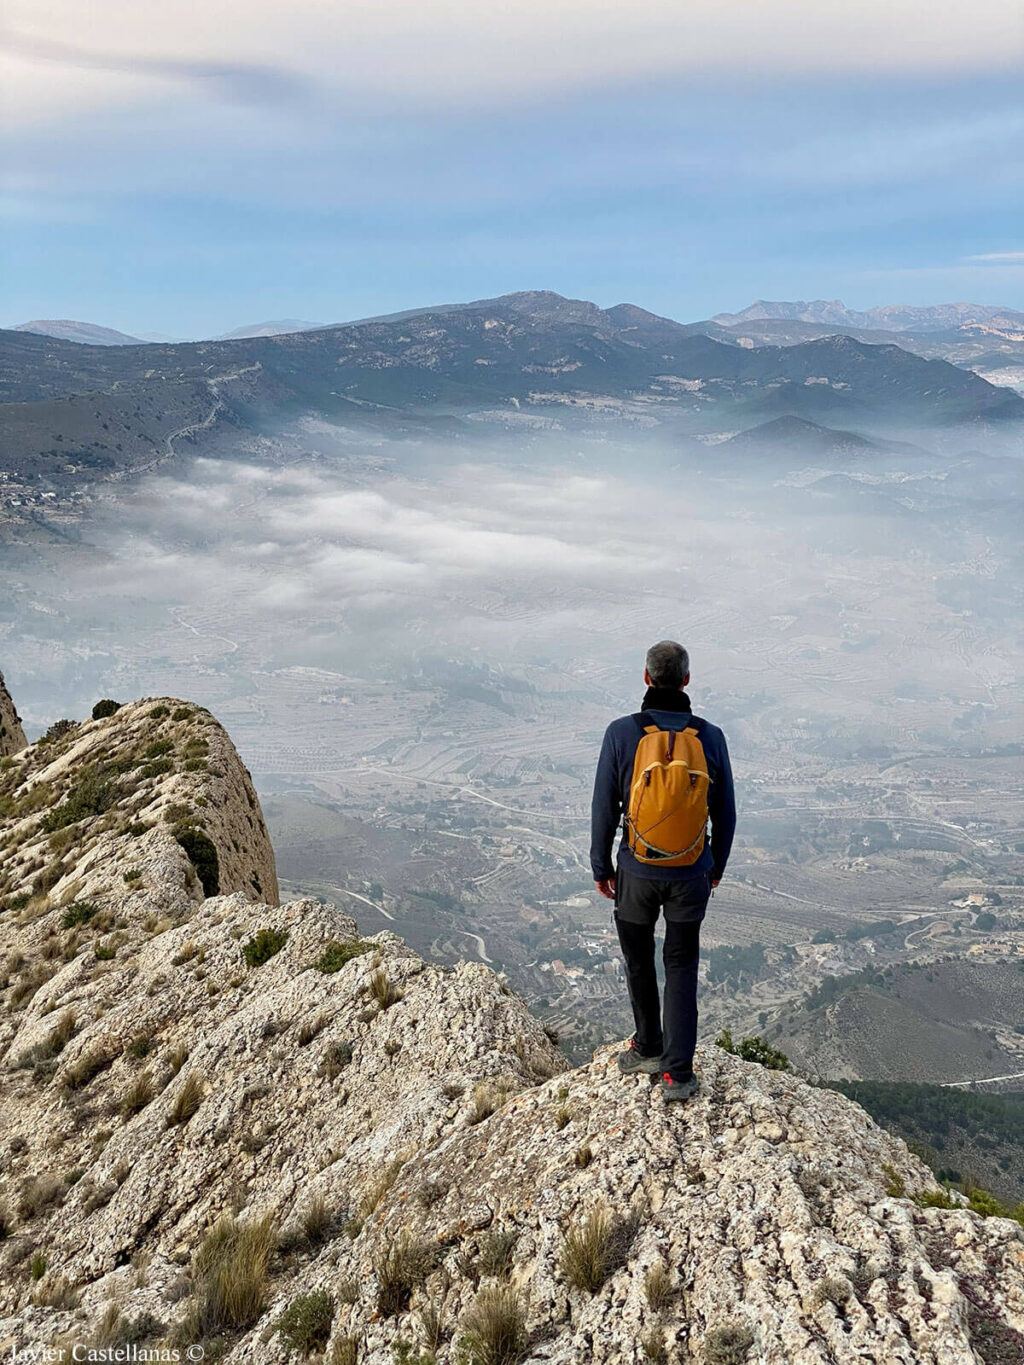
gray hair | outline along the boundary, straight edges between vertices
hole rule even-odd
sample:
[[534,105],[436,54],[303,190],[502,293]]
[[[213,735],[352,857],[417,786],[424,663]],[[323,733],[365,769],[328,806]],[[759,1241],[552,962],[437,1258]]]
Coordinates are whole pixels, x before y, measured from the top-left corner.
[[663,640],[656,643],[649,648],[646,655],[646,668],[653,686],[667,688],[680,688],[689,673],[690,664],[687,650],[677,642],[669,640]]

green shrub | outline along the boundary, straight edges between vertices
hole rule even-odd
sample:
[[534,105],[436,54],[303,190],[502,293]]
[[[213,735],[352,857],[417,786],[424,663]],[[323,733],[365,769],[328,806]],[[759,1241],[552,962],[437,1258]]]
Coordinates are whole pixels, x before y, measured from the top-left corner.
[[326,1050],[322,1069],[327,1079],[333,1081],[352,1061],[353,1051],[351,1043],[344,1041],[332,1043]]
[[901,1198],[906,1195],[906,1184],[904,1179],[891,1163],[882,1163],[881,1169],[886,1178],[885,1192],[888,1197]]
[[242,945],[243,954],[249,967],[256,968],[262,965],[278,953],[286,944],[288,937],[287,931],[267,928],[258,930],[255,935]]
[[95,903],[87,901],[76,901],[64,911],[62,918],[62,927],[71,928],[86,923],[98,913],[99,908]]
[[143,758],[150,760],[154,760],[165,756],[173,752],[174,746],[173,740],[166,738],[154,741],[143,751]]
[[78,782],[74,784],[61,804],[51,809],[44,818],[42,826],[44,832],[51,833],[83,820],[103,813],[116,803],[117,796],[106,770],[100,766],[84,770]]
[[172,759],[168,758],[161,758],[144,763],[140,770],[141,778],[147,780],[164,775],[173,771],[174,767]]
[[94,955],[97,960],[104,961],[113,960],[116,956],[116,945],[109,941],[103,942],[98,941],[94,946]]
[[156,720],[160,720],[166,718],[170,713],[170,709],[165,705],[161,704],[154,707],[147,713],[149,718]]
[[211,897],[219,894],[219,859],[216,846],[206,834],[193,826],[181,826],[173,832],[176,841],[186,854],[194,869],[206,896]]
[[176,722],[182,722],[187,720],[192,716],[192,711],[189,707],[183,706],[176,709],[172,714],[171,719]]
[[37,743],[47,745],[58,740],[78,728],[78,722],[65,718],[54,721]]
[[738,1043],[734,1043],[730,1029],[724,1029],[716,1039],[716,1045],[746,1061],[757,1063],[767,1068],[784,1071],[789,1069],[790,1063],[785,1053],[771,1045],[765,1038],[758,1036],[745,1037]]
[[517,1241],[517,1234],[512,1231],[492,1231],[481,1236],[476,1265],[481,1276],[503,1277],[512,1269],[513,1252]]
[[30,1262],[30,1274],[33,1281],[38,1281],[42,1279],[46,1271],[47,1263],[46,1257],[41,1253],[36,1252],[33,1256]]
[[111,699],[102,699],[96,703],[92,709],[91,715],[93,720],[97,720],[109,717],[114,714],[121,708],[121,704]]
[[333,940],[329,941],[315,964],[316,970],[326,974],[337,972],[350,960],[371,950],[375,946],[358,938],[343,941]]
[[306,1355],[325,1349],[329,1338],[334,1315],[334,1299],[325,1289],[301,1295],[291,1301],[278,1320],[276,1326],[278,1334],[286,1347]]

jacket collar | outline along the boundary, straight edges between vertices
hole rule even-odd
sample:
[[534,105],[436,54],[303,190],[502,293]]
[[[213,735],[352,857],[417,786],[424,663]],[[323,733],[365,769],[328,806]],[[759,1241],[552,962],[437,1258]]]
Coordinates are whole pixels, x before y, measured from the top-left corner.
[[656,687],[647,688],[641,706],[641,711],[648,710],[659,710],[684,713],[692,713],[692,708],[690,700],[686,692],[679,689]]

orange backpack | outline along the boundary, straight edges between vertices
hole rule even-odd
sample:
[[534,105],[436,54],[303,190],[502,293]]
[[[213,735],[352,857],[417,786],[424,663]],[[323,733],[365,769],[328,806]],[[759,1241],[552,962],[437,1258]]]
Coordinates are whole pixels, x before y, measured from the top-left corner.
[[624,830],[627,846],[639,862],[670,867],[689,866],[696,862],[703,851],[708,819],[708,792],[710,781],[705,754],[696,729],[689,727],[681,731],[663,730],[652,724],[641,714],[635,718],[643,731],[637,747]]

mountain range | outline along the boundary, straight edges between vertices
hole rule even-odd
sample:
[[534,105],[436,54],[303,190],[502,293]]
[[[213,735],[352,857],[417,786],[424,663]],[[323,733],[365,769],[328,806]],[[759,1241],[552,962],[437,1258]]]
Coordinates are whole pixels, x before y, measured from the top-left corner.
[[174,451],[177,440],[203,441],[232,426],[255,430],[306,413],[379,428],[469,434],[483,422],[505,427],[527,419],[558,427],[625,428],[648,439],[726,438],[781,417],[839,432],[825,442],[849,447],[856,439],[892,439],[913,430],[1012,425],[1024,419],[1024,397],[944,360],[924,358],[893,344],[873,345],[839,334],[786,346],[737,345],[629,304],[606,309],[541,290],[304,332],[195,343],[104,346],[78,344],[21,330],[0,332],[0,387],[7,438],[6,470],[18,477],[57,483],[86,471],[90,477],[148,467]]
[[1024,313],[998,306],[963,303],[954,303],[928,306],[884,305],[861,311],[849,309],[840,301],[780,302],[758,300],[739,312],[716,314],[711,321],[730,327],[751,322],[769,320],[792,321],[826,325],[842,329],[860,329],[915,333],[944,332],[963,327],[986,326],[997,328],[1012,327],[1024,332]]

